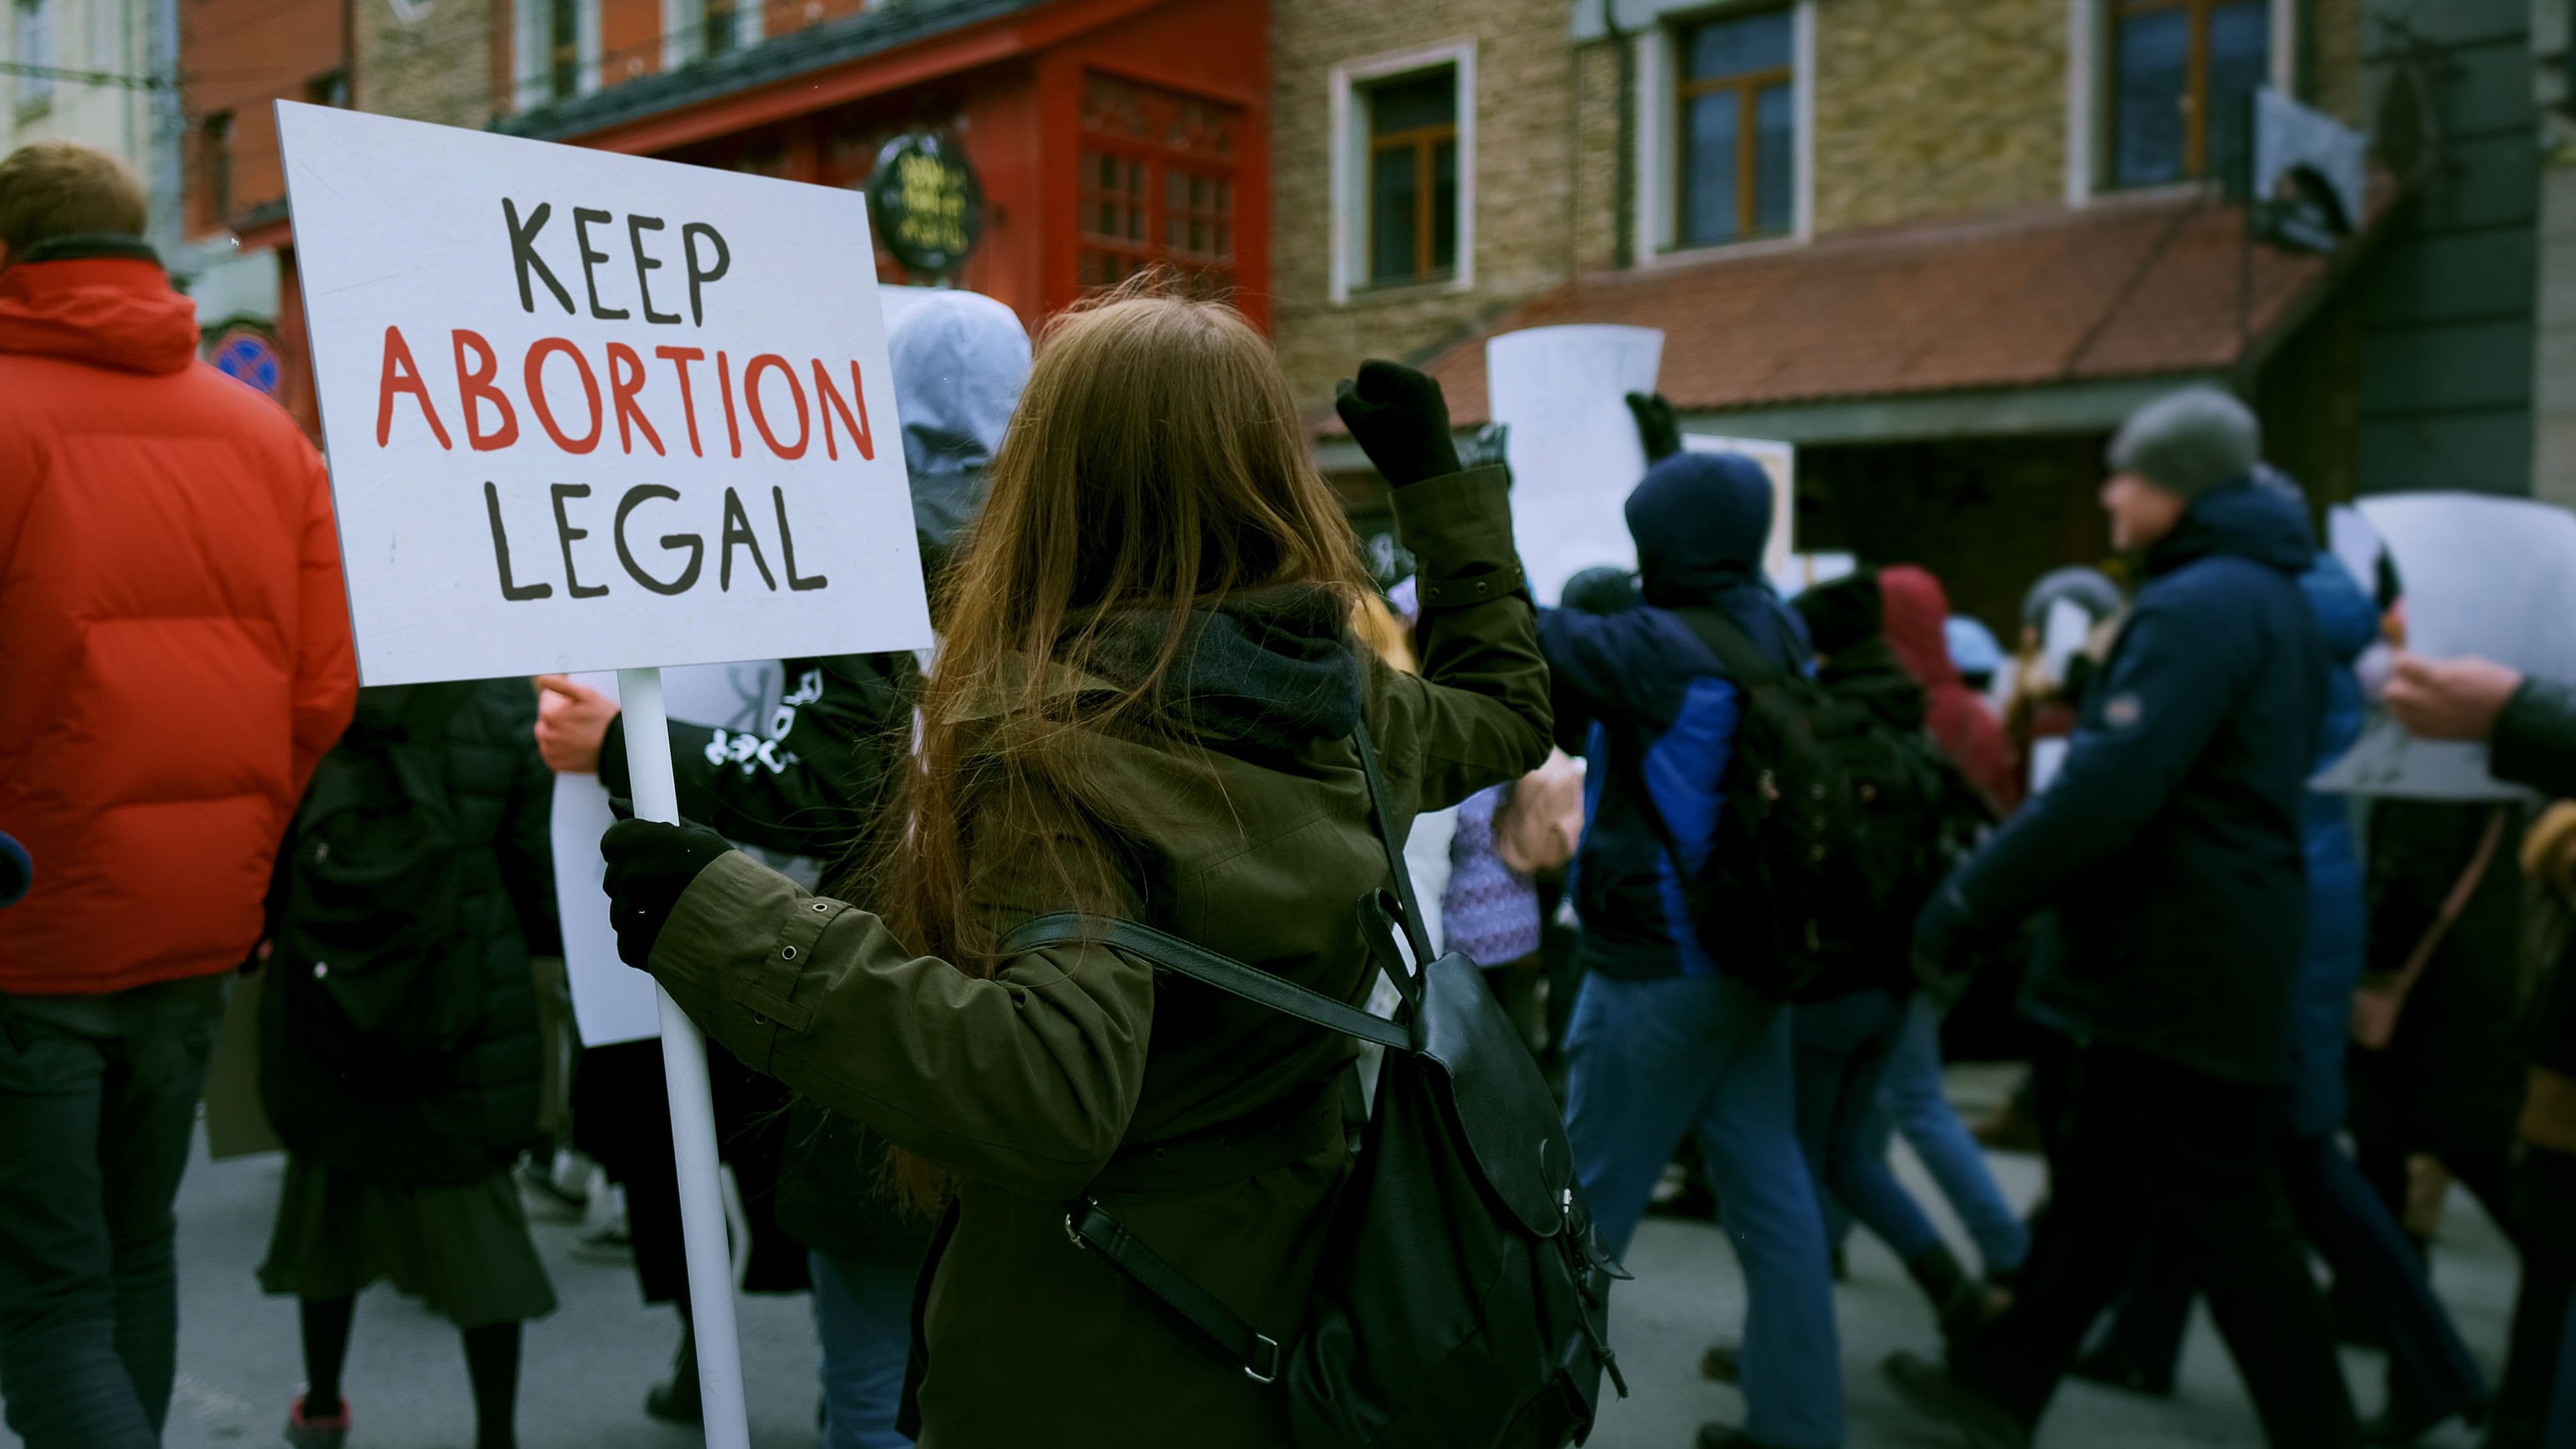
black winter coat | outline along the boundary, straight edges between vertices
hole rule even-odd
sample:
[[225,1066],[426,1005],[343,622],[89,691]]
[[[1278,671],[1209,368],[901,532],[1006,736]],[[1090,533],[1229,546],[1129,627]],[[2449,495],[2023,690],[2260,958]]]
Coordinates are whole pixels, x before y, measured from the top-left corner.
[[[326,1065],[306,1043],[291,1039],[276,982],[263,995],[261,1091],[272,1125],[291,1152],[371,1180],[399,1186],[462,1185],[506,1170],[536,1137],[542,1062],[529,957],[562,952],[549,836],[552,780],[534,745],[535,697],[526,679],[480,682],[451,716],[437,742],[454,827],[469,857],[460,909],[480,942],[481,1016],[458,1050],[423,1073],[388,1080]],[[362,689],[356,711],[359,726],[396,717],[411,685]],[[362,727],[337,749],[379,748]]]
[[2330,657],[2297,579],[2314,561],[2313,536],[2300,499],[2286,491],[2241,481],[2201,495],[2145,560],[2148,580],[2084,704],[2068,760],[2049,789],[2030,802],[1944,887],[1971,920],[1997,927],[2050,907],[2029,994],[2035,1007],[2084,1039],[2124,1047],[2224,1079],[2267,1083],[2287,1079],[2289,1002],[2301,958],[2306,908],[2301,808],[2328,700]]
[[[2492,742],[2490,769],[2498,778],[2528,786],[2553,799],[2576,799],[2576,686],[2531,679],[2516,693],[2498,723]],[[2576,1077],[2576,942],[2571,942],[2571,953],[2555,963],[2536,996],[2529,1016],[2528,1047],[2534,1062],[2564,1076]]]

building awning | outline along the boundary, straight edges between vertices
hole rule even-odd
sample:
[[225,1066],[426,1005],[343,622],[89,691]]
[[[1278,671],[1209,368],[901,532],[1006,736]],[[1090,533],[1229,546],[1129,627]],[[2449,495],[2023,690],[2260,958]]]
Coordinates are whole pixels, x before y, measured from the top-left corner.
[[[1496,333],[1557,324],[1613,322],[1664,330],[1660,388],[1682,414],[1713,427],[1814,442],[2081,429],[2118,416],[2157,386],[2184,379],[2243,380],[2314,306],[2360,248],[2349,241],[2332,257],[2246,244],[2243,212],[2206,193],[2104,199],[2090,205],[1836,235],[1810,244],[1583,277],[1522,305],[1426,364],[1444,386],[1454,423],[1469,427],[1487,420],[1485,340]],[[2388,211],[2385,187],[2374,195],[2373,220]]]

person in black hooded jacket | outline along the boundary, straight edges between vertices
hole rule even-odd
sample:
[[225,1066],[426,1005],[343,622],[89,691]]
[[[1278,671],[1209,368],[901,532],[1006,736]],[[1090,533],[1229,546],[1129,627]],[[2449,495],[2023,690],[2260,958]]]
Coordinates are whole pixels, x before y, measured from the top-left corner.
[[1744,455],[1672,452],[1656,461],[1624,505],[1639,557],[1643,606],[1601,616],[1563,608],[1541,613],[1538,638],[1551,669],[1559,741],[1590,752],[1585,833],[1573,870],[1585,976],[1567,1032],[1568,1132],[1579,1178],[1605,1244],[1622,1254],[1677,1143],[1695,1133],[1746,1277],[1748,1302],[1739,1373],[1748,1404],[1745,1426],[1706,1425],[1700,1444],[1834,1449],[1846,1433],[1839,1355],[1821,1213],[1796,1132],[1788,1011],[1750,988],[1703,946],[1682,891],[1713,849],[1742,697],[1724,667],[1675,609],[1713,609],[1747,635],[1784,671],[1804,671],[1810,651],[1804,626],[1760,575],[1774,507],[1771,480]]
[[2102,499],[2117,547],[2142,553],[2146,582],[2092,689],[2060,775],[1943,885],[1917,927],[1917,972],[1942,982],[1973,938],[2047,911],[2029,999],[2081,1043],[2052,1194],[2012,1307],[1984,1329],[1953,1338],[1946,1368],[1900,1353],[1886,1370],[1907,1397],[1987,1444],[2025,1444],[2091,1325],[2120,1289],[2150,1222],[2169,1232],[2193,1266],[2273,1445],[2353,1445],[2360,1432],[2278,1171],[2277,1140],[2288,1123],[2289,1018],[2307,911],[2301,817],[2312,756],[2329,701],[2330,658],[2298,580],[2315,558],[2312,528],[2296,496],[2256,481],[2260,425],[2239,400],[2194,388],[2141,408],[2113,441]]
[[[477,1449],[511,1449],[522,1324],[556,1306],[510,1168],[537,1139],[541,1066],[531,955],[561,954],[549,833],[552,782],[528,735],[536,709],[526,679],[468,683],[363,689],[351,729],[317,771],[315,788],[282,848],[270,900],[266,986],[262,993],[260,1096],[289,1157],[271,1242],[257,1276],[266,1292],[297,1297],[308,1386],[291,1408],[285,1438],[298,1449],[338,1449],[350,1427],[339,1385],[358,1291],[384,1278],[450,1319],[461,1330],[475,1402]],[[427,846],[413,855],[418,867],[370,894],[420,897],[423,880],[441,883],[423,899],[360,899],[318,887],[341,824],[354,816],[392,817]],[[332,959],[351,960],[316,941],[363,943],[389,931],[454,943],[376,969],[400,995],[379,1034],[364,1034],[332,984]],[[433,1041],[405,1022],[432,1018],[452,1024]],[[329,815],[325,795],[357,808]]]

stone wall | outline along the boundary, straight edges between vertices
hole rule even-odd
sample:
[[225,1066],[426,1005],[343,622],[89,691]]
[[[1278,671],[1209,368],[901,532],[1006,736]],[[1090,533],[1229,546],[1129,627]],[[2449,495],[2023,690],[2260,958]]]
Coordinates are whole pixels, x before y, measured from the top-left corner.
[[1913,219],[2048,204],[2064,195],[2068,23],[2066,0],[1819,0],[1816,11],[1814,226],[1817,234]]
[[390,4],[369,4],[357,8],[355,104],[366,111],[480,130],[496,112],[491,61],[494,25],[506,19],[491,0],[425,0],[425,14],[407,24]]
[[[1329,401],[1332,383],[1368,356],[1421,358],[1570,275],[1579,214],[1609,209],[1602,182],[1586,180],[1581,211],[1573,205],[1571,154],[1578,121],[1574,100],[1576,61],[1563,0],[1283,0],[1271,9],[1272,90],[1273,333],[1302,403],[1319,408]],[[1331,70],[1335,65],[1462,38],[1476,40],[1476,188],[1472,285],[1464,290],[1440,284],[1355,292],[1343,304],[1330,301],[1331,175]]]

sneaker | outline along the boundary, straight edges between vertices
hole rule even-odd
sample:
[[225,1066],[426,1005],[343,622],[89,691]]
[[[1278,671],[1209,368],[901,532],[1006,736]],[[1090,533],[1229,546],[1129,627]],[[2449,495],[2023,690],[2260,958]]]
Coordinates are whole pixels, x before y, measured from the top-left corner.
[[628,1222],[622,1214],[577,1238],[572,1250],[575,1256],[586,1260],[613,1263],[630,1262],[633,1257],[633,1246]]
[[308,1415],[305,1396],[299,1395],[290,1408],[290,1414],[283,1431],[284,1441],[292,1449],[342,1449],[350,1431],[351,1417],[347,1403],[344,1398],[336,1414],[319,1417]]
[[2000,1405],[1955,1380],[1946,1367],[1909,1352],[1897,1352],[1882,1362],[1882,1373],[1910,1406],[1956,1430],[1967,1449],[2031,1449],[2033,1432]]
[[551,1165],[532,1156],[522,1161],[518,1175],[525,1197],[538,1215],[560,1221],[577,1222],[585,1218],[589,1200],[586,1192],[567,1187],[559,1181]]
[[1735,1426],[1712,1422],[1701,1425],[1694,1441],[1695,1449],[1769,1449],[1766,1445]]

